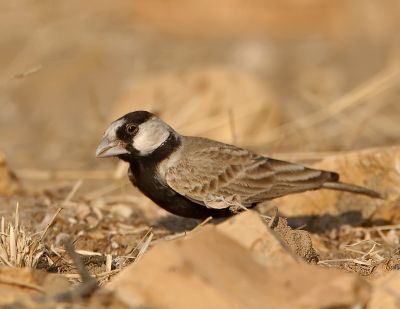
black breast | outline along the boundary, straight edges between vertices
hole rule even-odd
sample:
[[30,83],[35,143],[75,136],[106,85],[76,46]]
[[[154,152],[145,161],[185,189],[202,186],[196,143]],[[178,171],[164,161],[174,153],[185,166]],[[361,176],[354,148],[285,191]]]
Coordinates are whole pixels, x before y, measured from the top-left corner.
[[180,145],[180,141],[171,134],[167,141],[159,148],[150,155],[145,157],[129,156],[119,157],[123,160],[129,162],[130,166],[129,178],[134,185],[145,195],[158,205],[169,212],[179,216],[190,218],[206,218],[210,216],[215,217],[226,217],[233,214],[227,209],[210,209],[204,206],[195,203],[173,190],[162,181],[158,176],[157,165],[166,158]]
[[220,210],[206,208],[205,206],[194,203],[185,197],[179,194],[168,186],[161,182],[157,176],[156,164],[144,159],[142,159],[135,162],[130,162],[130,180],[140,191],[161,207],[169,212],[179,216],[190,218],[206,218],[210,216],[215,217],[226,217],[232,215],[228,208]]

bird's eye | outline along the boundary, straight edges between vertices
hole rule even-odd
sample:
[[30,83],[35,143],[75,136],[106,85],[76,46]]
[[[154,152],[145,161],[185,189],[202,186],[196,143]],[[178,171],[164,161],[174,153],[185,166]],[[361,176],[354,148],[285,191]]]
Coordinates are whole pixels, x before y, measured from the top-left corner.
[[136,125],[132,124],[128,124],[126,127],[126,129],[127,133],[132,135],[133,134],[137,132],[138,128]]

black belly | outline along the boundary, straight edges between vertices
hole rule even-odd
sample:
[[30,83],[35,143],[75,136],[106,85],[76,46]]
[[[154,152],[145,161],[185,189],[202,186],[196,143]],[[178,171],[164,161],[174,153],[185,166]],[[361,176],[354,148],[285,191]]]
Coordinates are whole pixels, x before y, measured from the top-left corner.
[[171,213],[182,217],[204,219],[211,216],[215,218],[220,217],[227,217],[233,215],[229,209],[209,209],[202,205],[197,204],[191,201],[170,188],[155,177],[155,167],[148,163],[142,164],[139,162],[130,162],[130,180],[141,192],[162,208]]

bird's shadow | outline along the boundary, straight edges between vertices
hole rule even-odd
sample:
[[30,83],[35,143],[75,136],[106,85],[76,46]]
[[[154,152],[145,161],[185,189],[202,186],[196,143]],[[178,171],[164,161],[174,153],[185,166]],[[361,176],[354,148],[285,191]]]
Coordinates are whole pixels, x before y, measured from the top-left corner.
[[[179,233],[192,230],[193,229],[200,224],[203,220],[180,217],[172,215],[169,215],[164,217],[160,218],[154,222],[155,225],[165,229],[172,233]],[[210,224],[217,224],[228,219],[229,218],[215,218],[208,222]]]
[[172,233],[178,233],[190,230],[194,228],[199,224],[199,220],[180,217],[172,215],[168,215],[162,217],[158,219],[154,222],[154,225],[165,229]]
[[359,226],[367,227],[383,225],[390,224],[390,222],[386,220],[382,219],[370,219],[363,217],[361,211],[352,210],[335,215],[331,214],[313,215],[305,215],[301,216],[287,217],[288,225],[293,228],[300,228],[309,232],[314,233],[326,233],[339,228],[345,225],[355,227],[361,227]]
[[[389,221],[381,219],[370,219],[363,217],[361,211],[352,210],[335,215],[326,213],[327,214],[317,215],[290,216],[286,217],[283,213],[279,213],[279,216],[287,218],[288,225],[294,229],[301,229],[313,233],[326,233],[339,228],[345,225],[354,227],[361,226],[366,227],[390,224]],[[154,224],[167,230],[172,233],[179,233],[192,230],[202,222],[202,220],[185,218],[172,215],[168,215],[157,220]],[[209,223],[214,225],[223,222],[231,217],[226,218],[218,218],[212,219]]]

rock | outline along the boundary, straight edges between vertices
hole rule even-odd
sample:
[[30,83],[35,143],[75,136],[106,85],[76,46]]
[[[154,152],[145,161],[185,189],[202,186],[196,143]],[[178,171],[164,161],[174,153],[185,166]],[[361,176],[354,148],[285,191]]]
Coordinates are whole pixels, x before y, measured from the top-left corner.
[[[206,226],[189,237],[159,244],[148,251],[138,263],[129,266],[118,274],[105,288],[121,300],[132,307],[142,306],[168,308],[317,308],[362,306],[368,301],[369,286],[364,280],[355,275],[303,263],[290,263],[284,266],[265,267],[248,249],[253,240],[245,236],[243,240],[237,241],[239,229],[225,224],[225,227]],[[254,229],[249,227],[257,235],[262,234],[262,229],[255,219],[251,218],[256,225]],[[228,229],[234,232],[230,238]],[[240,222],[243,218],[234,219]]]
[[32,305],[33,296],[52,296],[66,291],[70,287],[67,278],[61,275],[47,273],[43,271],[24,268],[16,268],[2,267],[0,270],[0,306],[2,307],[8,304],[16,304],[14,303],[24,304],[28,307],[31,307],[27,304]]
[[400,221],[400,216],[397,209],[400,202],[400,192],[399,188],[400,178],[400,147],[387,147],[350,152],[329,157],[314,165],[315,168],[339,172],[342,181],[363,186],[386,194],[386,200],[375,199],[356,194],[330,190],[320,190],[291,195],[275,200],[278,208],[284,215],[296,219],[298,224],[309,224],[313,219],[317,219],[321,228],[328,224],[348,224],[357,225],[362,223],[365,218],[374,219],[382,219],[395,223]]
[[[317,260],[318,258],[311,241],[309,234],[305,231],[294,231],[288,226],[286,221],[282,218],[278,218],[278,224],[271,229],[267,227],[266,223],[262,221],[261,217],[255,211],[246,211],[218,225],[217,230],[226,236],[236,241],[249,250],[258,256],[260,262],[264,263],[269,266],[282,266],[297,262],[296,255],[308,261]],[[291,254],[287,251],[291,250]]]
[[367,307],[369,309],[394,309],[399,308],[400,304],[399,300],[400,280],[400,274],[396,271],[392,271],[381,277],[373,282],[373,288],[370,301]]
[[42,271],[25,268],[12,268],[4,267],[0,269],[0,308],[35,308],[39,309],[72,307],[100,309],[103,308],[112,308],[123,309],[131,307],[122,303],[110,293],[102,290],[99,290],[95,297],[83,300],[75,297],[72,302],[68,303],[64,301],[59,301],[60,296],[65,299],[65,294],[72,291],[71,286],[65,276],[58,274],[52,274]]
[[0,195],[7,196],[14,194],[17,190],[19,186],[17,179],[14,173],[7,166],[4,154],[0,152]]
[[285,241],[288,246],[292,252],[303,259],[308,262],[314,262],[318,261],[318,256],[313,247],[310,235],[307,231],[301,230],[294,230],[288,226],[286,218],[279,217],[276,226],[272,228],[282,240]]
[[277,99],[265,85],[253,75],[231,67],[212,66],[208,67],[197,67],[181,72],[174,71],[170,72],[151,74],[144,78],[132,80],[119,101],[115,104],[116,108],[108,121],[113,121],[128,112],[142,109],[151,111],[156,113],[179,132],[186,135],[198,135],[244,146],[254,145],[260,143],[264,140],[265,132],[280,123],[279,109],[277,105]]

